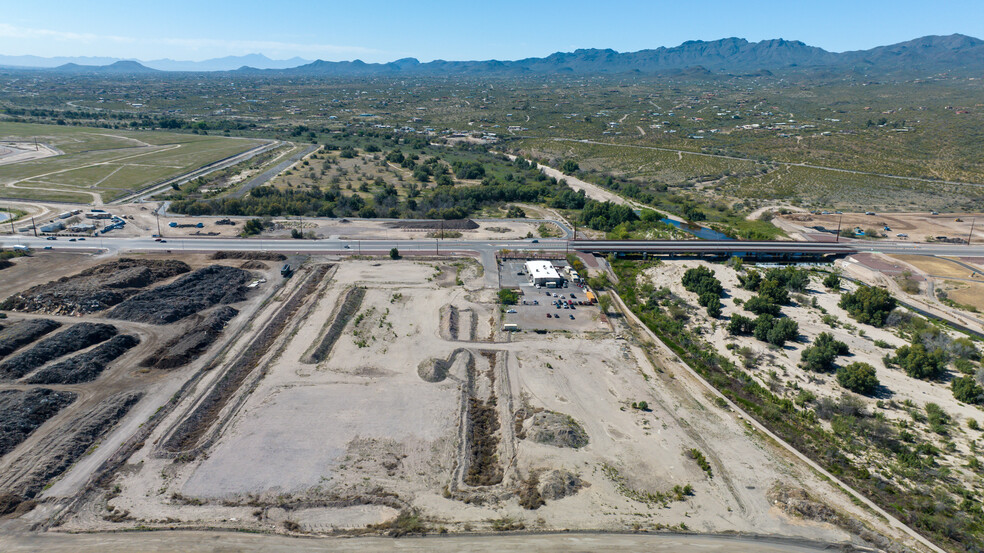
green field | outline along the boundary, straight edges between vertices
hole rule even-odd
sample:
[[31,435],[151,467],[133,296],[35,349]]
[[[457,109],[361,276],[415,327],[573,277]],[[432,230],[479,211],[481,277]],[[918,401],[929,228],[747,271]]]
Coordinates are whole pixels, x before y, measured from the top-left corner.
[[157,132],[143,132],[81,127],[0,122],[0,140],[32,142],[36,140],[61,151],[61,155],[0,166],[0,196],[5,197],[42,200],[73,201],[87,203],[99,200],[106,202],[257,146],[257,141],[214,136]]

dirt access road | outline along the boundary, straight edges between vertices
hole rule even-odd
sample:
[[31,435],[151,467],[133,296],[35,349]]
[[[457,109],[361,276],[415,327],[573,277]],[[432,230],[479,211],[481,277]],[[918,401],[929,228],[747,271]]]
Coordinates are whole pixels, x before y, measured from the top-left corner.
[[769,537],[721,535],[648,534],[524,534],[410,538],[394,539],[390,538],[314,539],[228,532],[161,531],[157,532],[132,532],[116,534],[25,534],[0,537],[0,548],[9,553],[32,552],[41,550],[51,553],[118,553],[137,551],[148,553],[182,551],[192,553],[225,551],[299,553],[329,551],[337,553],[360,552],[448,552],[497,553],[501,551],[554,553],[605,552],[627,553],[636,551],[686,553],[712,553],[744,550],[762,553],[808,553],[831,550],[832,545],[823,543]]

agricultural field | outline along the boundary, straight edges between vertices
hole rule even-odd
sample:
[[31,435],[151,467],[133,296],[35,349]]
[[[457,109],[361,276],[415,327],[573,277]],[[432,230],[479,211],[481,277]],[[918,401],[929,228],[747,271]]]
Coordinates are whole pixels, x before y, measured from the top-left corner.
[[54,155],[38,159],[29,159],[0,166],[0,196],[38,200],[69,201],[100,204],[225,158],[238,154],[258,145],[259,141],[197,135],[124,131],[94,128],[0,122],[0,142],[16,142],[22,144],[36,140],[54,151]]

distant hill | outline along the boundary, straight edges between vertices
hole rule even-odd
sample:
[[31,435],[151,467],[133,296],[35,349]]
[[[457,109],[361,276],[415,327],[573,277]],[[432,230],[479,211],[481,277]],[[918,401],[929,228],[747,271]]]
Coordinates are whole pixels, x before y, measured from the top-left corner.
[[[768,74],[773,71],[791,69],[816,69],[828,72],[859,72],[867,74],[883,74],[913,72],[941,72],[955,70],[984,71],[984,41],[964,35],[955,34],[946,36],[928,36],[901,43],[864,50],[835,53],[794,40],[775,39],[752,42],[739,38],[728,38],[711,41],[689,41],[677,46],[621,53],[610,49],[579,49],[572,52],[558,52],[545,57],[516,60],[452,61],[438,60],[422,63],[412,57],[385,63],[368,63],[358,60],[337,62],[318,60],[311,62],[297,58],[286,60],[272,60],[261,54],[220,58],[198,62],[177,61],[164,59],[141,63],[133,60],[118,60],[107,65],[94,64],[100,58],[88,58],[93,64],[69,62],[53,69],[60,72],[92,73],[143,73],[155,71],[231,71],[272,75],[323,76],[446,75],[548,75],[655,74],[696,76],[719,74]],[[16,65],[13,61],[40,67],[48,58],[0,56],[0,65]]]
[[54,57],[48,58],[36,56],[8,56],[0,55],[0,66],[14,68],[56,68],[68,65],[91,67],[110,65],[120,61],[135,61],[148,68],[164,71],[180,71],[197,72],[234,70],[244,66],[249,66],[262,69],[286,69],[310,63],[310,61],[297,57],[284,60],[273,60],[261,54],[251,54],[242,56],[230,56],[199,61],[186,61],[167,59],[161,59],[146,61],[106,57]]
[[273,60],[262,54],[255,53],[242,56],[230,56],[199,61],[179,61],[168,59],[162,59],[143,62],[145,66],[164,71],[186,71],[190,72],[213,71],[226,71],[238,69],[245,66],[261,69],[285,69],[311,63],[310,61],[297,57],[284,60]]
[[48,70],[63,73],[90,73],[113,74],[131,74],[160,73],[155,69],[149,68],[135,61],[118,61],[111,64],[98,66],[81,65],[73,63],[68,63]]

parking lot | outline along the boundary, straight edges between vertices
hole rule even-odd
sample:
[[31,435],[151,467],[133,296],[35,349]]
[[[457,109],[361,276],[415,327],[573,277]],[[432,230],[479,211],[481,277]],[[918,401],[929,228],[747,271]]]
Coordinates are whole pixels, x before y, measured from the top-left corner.
[[[608,329],[607,325],[601,322],[600,312],[597,306],[588,304],[584,289],[569,281],[566,288],[537,288],[530,284],[524,270],[524,262],[520,260],[503,261],[500,267],[500,285],[504,288],[517,288],[521,291],[518,304],[507,309],[503,322],[516,324],[520,330],[544,329],[549,330],[591,331]],[[561,266],[555,263],[560,273]]]

